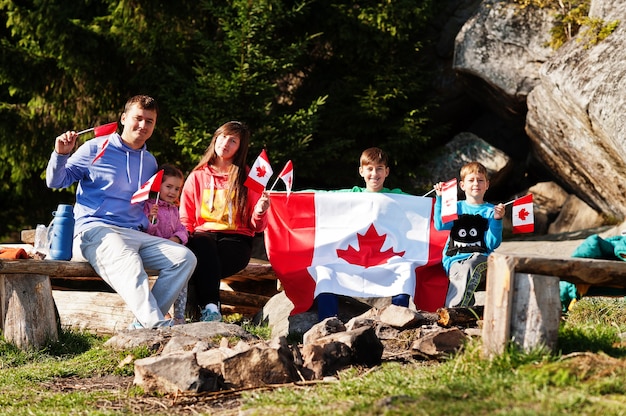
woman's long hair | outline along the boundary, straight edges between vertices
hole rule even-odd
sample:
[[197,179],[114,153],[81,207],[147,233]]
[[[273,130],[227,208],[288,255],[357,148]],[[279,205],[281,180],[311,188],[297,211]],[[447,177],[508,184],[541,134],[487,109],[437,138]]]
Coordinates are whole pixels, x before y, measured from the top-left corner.
[[238,136],[240,140],[240,144],[229,170],[229,178],[228,189],[232,191],[232,196],[236,213],[242,223],[247,223],[251,213],[248,212],[247,205],[247,188],[243,185],[248,175],[246,161],[248,151],[250,142],[250,131],[244,123],[237,121],[229,121],[218,128],[213,135],[212,139],[207,149],[194,170],[198,170],[208,165],[212,165],[218,157],[215,151],[215,144],[217,139],[221,134],[228,135]]

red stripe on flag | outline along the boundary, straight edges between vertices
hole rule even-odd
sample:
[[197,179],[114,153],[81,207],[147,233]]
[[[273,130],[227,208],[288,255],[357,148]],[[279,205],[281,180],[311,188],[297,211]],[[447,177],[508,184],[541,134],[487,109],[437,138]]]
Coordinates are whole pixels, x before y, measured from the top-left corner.
[[117,122],[112,122],[107,124],[98,126],[94,128],[94,136],[97,137],[108,135],[112,134],[112,133],[116,132],[117,128]]
[[96,162],[97,160],[103,156],[107,147],[109,142],[108,139],[105,139],[104,142],[103,142],[100,150],[96,155],[92,161],[92,164]]
[[438,231],[434,225],[434,206],[435,200],[433,197],[433,205],[430,223],[429,236],[429,252],[428,263],[424,266],[416,268],[416,290],[414,296],[414,302],[418,310],[433,312],[444,306],[449,281],[442,264],[443,249],[449,235],[449,230]]
[[529,224],[516,226],[514,227],[512,232],[516,234],[519,233],[530,233],[534,232],[534,223]]
[[[314,193],[298,193],[298,198],[287,198],[287,194],[277,193],[271,193],[271,205],[268,211],[268,226],[264,232],[265,243],[269,261],[280,280],[287,296],[294,305],[291,315],[306,312],[312,305],[314,300],[315,282],[307,270],[313,261],[315,233],[315,212]],[[280,246],[275,248],[274,243]]]

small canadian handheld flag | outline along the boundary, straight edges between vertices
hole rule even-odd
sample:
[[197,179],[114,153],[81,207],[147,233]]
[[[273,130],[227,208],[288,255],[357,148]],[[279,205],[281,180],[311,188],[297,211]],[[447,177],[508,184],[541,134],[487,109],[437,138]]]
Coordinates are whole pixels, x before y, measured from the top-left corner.
[[117,122],[112,122],[106,124],[87,129],[78,132],[77,134],[80,135],[93,131],[95,137],[99,137],[112,134],[117,130]]
[[534,223],[533,200],[532,193],[517,199],[513,202],[512,213],[512,233],[528,233],[534,231]]
[[273,173],[273,171],[270,165],[265,149],[263,149],[261,153],[254,163],[244,184],[247,187],[261,194],[265,189],[269,180]]
[[[117,122],[114,122],[84,130],[77,133],[79,135],[86,133],[90,131],[94,131],[94,135],[97,139],[97,137],[105,136],[109,135],[113,133],[117,130]],[[98,152],[92,161],[92,165],[93,164],[104,155],[106,149],[109,143],[108,137],[102,143],[100,147]]]
[[279,175],[279,178],[284,182],[286,187],[287,195],[289,195],[292,189],[293,183],[293,165],[291,160],[289,160]]
[[108,138],[107,137],[102,143],[98,152],[92,161],[92,165],[93,164],[104,155],[104,154],[109,142]]
[[442,222],[445,223],[456,220],[458,218],[457,209],[457,178],[445,182],[442,186],[442,205],[441,212]]
[[131,204],[133,204],[147,200],[149,197],[150,192],[159,192],[162,180],[164,170],[160,170],[140,187],[140,189],[134,193],[131,199]]

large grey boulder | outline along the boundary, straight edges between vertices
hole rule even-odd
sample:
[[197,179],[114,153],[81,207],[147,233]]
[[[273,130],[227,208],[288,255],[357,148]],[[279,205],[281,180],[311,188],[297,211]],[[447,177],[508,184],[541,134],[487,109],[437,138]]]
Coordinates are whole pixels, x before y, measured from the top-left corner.
[[469,90],[482,102],[504,117],[523,117],[526,111],[526,97],[539,82],[539,67],[553,54],[553,50],[546,46],[550,38],[550,31],[554,20],[550,9],[521,8],[518,3],[489,0],[483,2],[473,17],[466,22],[456,38],[453,68],[466,79]]
[[[539,83],[529,95],[526,130],[532,142],[535,154],[563,184],[582,200],[601,213],[621,219],[626,215],[626,188],[620,179],[626,177],[626,126],[620,116],[626,112],[626,68],[615,64],[626,60],[626,25],[621,24],[614,33],[595,45],[584,35],[585,27],[581,31],[579,37],[566,43],[541,67]],[[606,15],[595,17],[623,20],[626,14],[623,5],[608,1],[594,1],[592,11],[606,13]]]

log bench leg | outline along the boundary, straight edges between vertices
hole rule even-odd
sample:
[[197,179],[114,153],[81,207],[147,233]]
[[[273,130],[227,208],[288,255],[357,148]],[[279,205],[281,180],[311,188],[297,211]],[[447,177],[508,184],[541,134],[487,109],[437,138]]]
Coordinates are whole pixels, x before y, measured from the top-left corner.
[[552,351],[556,350],[558,339],[558,332],[561,315],[561,306],[559,292],[559,278],[555,276],[549,276],[532,274],[518,273],[514,276],[516,280],[511,322],[511,339],[521,348],[527,352],[542,345]]
[[49,341],[58,341],[58,332],[55,308],[50,281],[48,275],[30,274],[0,274],[0,322],[4,337],[6,341],[15,345],[21,349],[39,348],[43,346]]
[[487,284],[482,336],[483,344],[483,356],[490,358],[503,353],[508,342],[512,341],[525,351],[540,347],[546,347],[554,351],[557,344],[561,310],[559,294],[559,278],[555,276],[548,276],[532,274],[515,273],[515,262],[513,258],[506,256],[489,256]]

